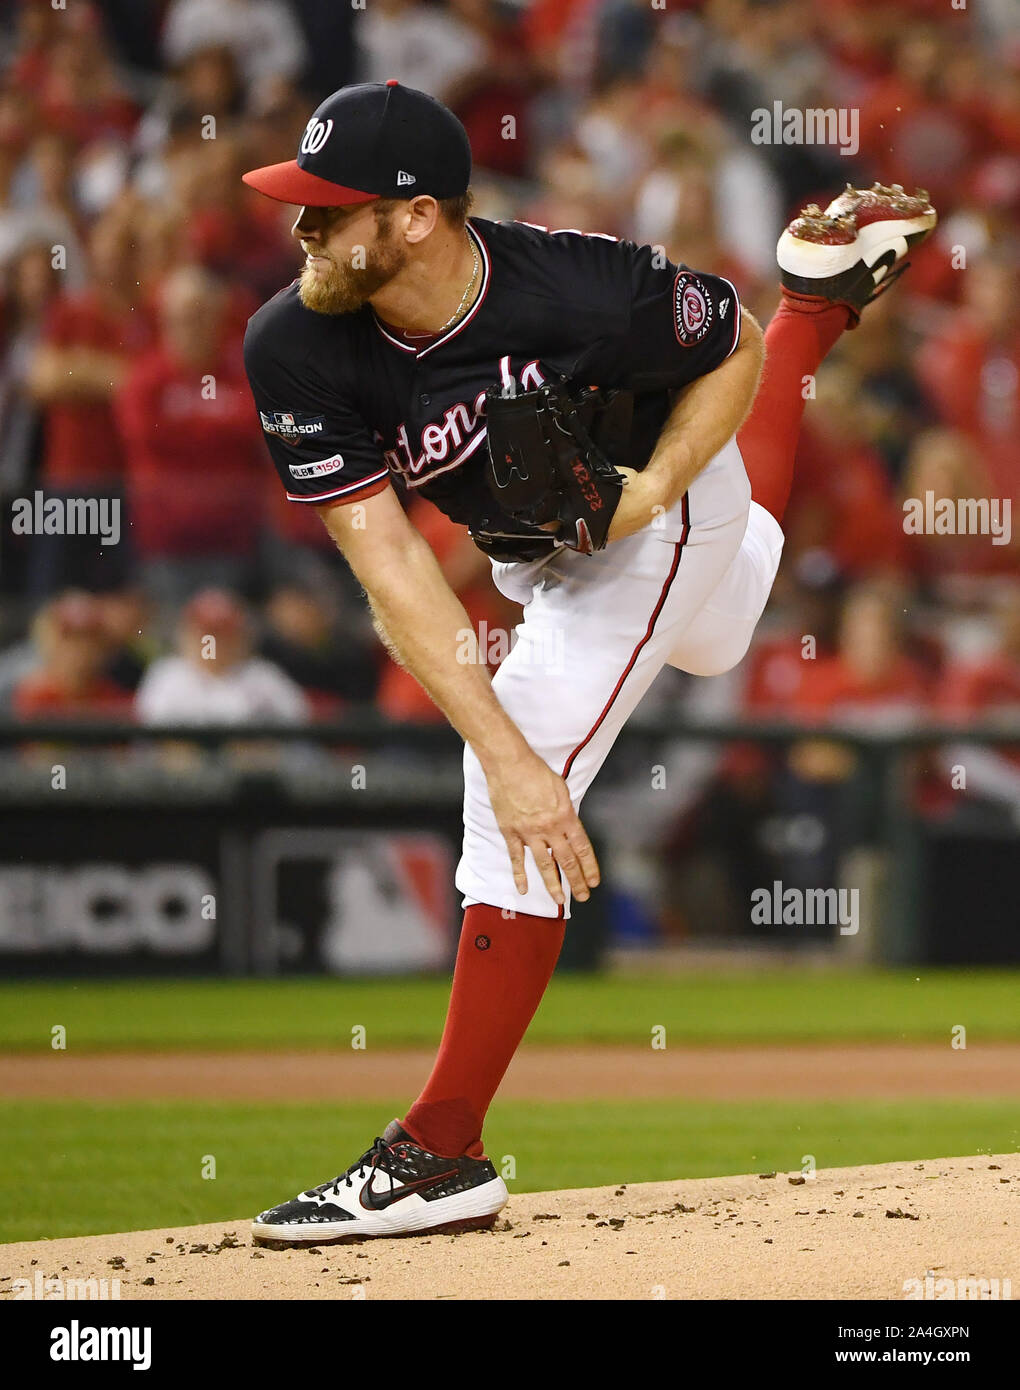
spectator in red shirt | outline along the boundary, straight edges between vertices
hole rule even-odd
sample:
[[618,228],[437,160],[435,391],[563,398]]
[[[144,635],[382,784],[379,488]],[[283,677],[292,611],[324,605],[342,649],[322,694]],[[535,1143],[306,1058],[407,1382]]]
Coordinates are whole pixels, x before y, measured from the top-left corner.
[[243,588],[249,580],[261,519],[264,490],[260,432],[251,405],[240,352],[242,320],[237,301],[223,282],[193,265],[174,271],[162,287],[159,340],[135,363],[117,395],[116,408],[127,462],[128,512],[141,583],[157,603],[178,604],[205,587]]
[[1020,720],[1020,585],[1014,585],[1003,594],[996,607],[997,642],[994,652],[980,660],[952,665],[946,673],[942,707],[951,717],[964,718],[991,710],[1007,711]]
[[93,596],[83,592],[69,591],[45,606],[37,616],[34,627],[35,642],[40,654],[39,665],[20,680],[11,698],[14,715],[22,719],[85,717],[129,718],[131,706],[131,695],[103,674],[111,652],[105,616],[100,602]]
[[839,884],[847,851],[874,839],[881,787],[853,749],[825,737],[822,728],[829,722],[879,730],[918,719],[927,702],[926,681],[921,667],[904,651],[901,624],[904,596],[894,587],[866,584],[850,592],[843,609],[836,653],[806,662],[801,683],[789,705],[795,720],[820,726],[818,734],[792,745],[776,790],[777,806],[790,829],[790,841],[780,860],[782,880],[810,887]]
[[1015,157],[1020,153],[1020,102],[1017,97],[1020,86],[1020,76],[1015,58],[1011,70],[1005,67],[997,70],[986,66],[981,76],[985,102],[983,113],[986,141],[990,150],[1008,152]]
[[29,479],[29,472],[37,460],[40,417],[37,406],[28,389],[27,376],[48,311],[58,290],[58,276],[52,265],[49,245],[30,241],[3,267],[0,276],[0,491],[10,493],[24,489]]
[[838,570],[850,578],[860,578],[881,570],[897,570],[902,564],[904,549],[902,518],[882,459],[869,440],[867,414],[862,404],[860,376],[843,363],[826,366],[817,379],[817,396],[802,425],[789,508],[786,517],[787,551],[793,558],[815,548],[828,552]]
[[987,255],[963,272],[963,298],[960,308],[951,314],[944,329],[926,344],[919,357],[920,377],[943,422],[970,435],[977,444],[999,496],[1010,496],[1020,502],[1020,471],[1017,467],[1016,441],[1020,425],[1020,329],[1016,313],[1020,283],[1020,268],[1014,255],[1000,249]]
[[[970,720],[990,719],[1015,735],[1020,734],[1020,586],[1013,587],[1005,594],[996,611],[997,641],[995,649],[981,660],[953,663],[946,672],[940,710],[948,720],[964,723]],[[1020,745],[1015,743],[998,748],[979,745],[957,745],[943,750],[939,760],[946,778],[957,794],[963,793],[1005,806],[1020,820]],[[953,770],[964,768],[966,784],[952,783]]]
[[95,225],[90,240],[91,285],[79,293],[60,296],[52,307],[44,337],[32,365],[30,384],[36,398],[46,409],[46,437],[41,482],[50,489],[107,490],[122,483],[123,457],[114,422],[112,399],[130,360],[144,347],[151,335],[140,307],[130,230],[120,212],[113,210]]
[[50,56],[67,20],[67,11],[61,12],[51,5],[29,3],[18,6],[16,18],[17,29],[10,67],[10,72],[17,85],[29,91],[38,89],[45,78],[49,68]]
[[595,9],[596,0],[533,0],[522,15],[522,39],[547,78],[554,79],[560,74],[563,40],[570,28],[586,11]]
[[793,705],[798,714],[815,722],[847,720],[877,727],[915,717],[925,707],[927,696],[924,674],[918,663],[904,651],[901,628],[896,611],[904,607],[897,589],[868,584],[853,590],[846,600],[840,624],[838,652],[808,665]]
[[215,140],[201,142],[187,154],[195,172],[189,180],[192,191],[184,233],[190,256],[215,273],[240,281],[259,302],[270,297],[297,274],[301,264],[294,242],[277,208],[271,207],[268,216],[260,205],[267,202],[242,184],[241,175],[248,166],[246,154],[237,140],[229,135],[221,135]]
[[[996,502],[1001,543],[994,543],[994,534],[906,534],[906,555],[913,572],[933,586],[947,591],[952,587],[973,586],[973,577],[1001,573],[1015,573],[1020,563],[1020,530],[1013,529],[1011,493],[998,490],[978,446],[964,432],[950,429],[930,429],[917,436],[911,449],[903,487],[903,506],[909,502],[916,512],[927,507],[927,494],[931,494],[931,516],[935,523],[935,506],[946,498],[954,504],[954,518],[961,498],[987,502],[989,526],[992,522],[991,503]],[[1005,499],[1010,498],[1009,525],[1006,529]],[[920,519],[927,525],[927,512]]]
[[[774,632],[766,630],[753,643],[745,664],[743,699],[744,712],[753,715],[786,719],[807,675],[819,660],[826,660],[834,654],[843,591],[841,577],[824,552],[814,552],[803,556],[796,569],[791,588],[789,617],[780,630]],[[783,588],[785,574],[779,583]]]
[[[843,591],[842,579],[824,552],[806,553],[796,566],[783,566],[772,598],[782,616],[780,624],[760,627],[749,653],[737,673],[742,679],[741,712],[749,716],[786,722],[804,681],[819,660],[826,660],[834,653]],[[742,805],[764,799],[774,770],[782,761],[778,751],[760,743],[731,742],[722,753],[719,784],[721,794]],[[740,852],[757,853],[745,842]]]
[[[511,177],[525,177],[530,170],[532,153],[531,132],[535,83],[532,64],[523,43],[522,22],[515,13],[488,0],[451,0],[449,12],[464,28],[466,40],[477,44],[481,59],[451,79],[443,99],[465,125],[470,140],[475,168]],[[507,133],[506,116],[513,112],[515,122],[511,139]]]
[[[795,717],[809,724],[848,723],[865,728],[882,728],[915,720],[927,704],[926,680],[921,666],[904,652],[898,612],[904,605],[894,589],[869,584],[860,586],[848,595],[841,618],[838,651],[807,666],[791,705]],[[844,745],[814,737],[790,748],[789,767],[796,780],[806,784],[836,784],[848,781],[858,770],[857,754]]]
[[38,89],[41,112],[48,126],[69,136],[80,146],[106,136],[128,137],[138,117],[138,109],[120,86],[103,40],[100,22],[94,11],[79,5],[70,8],[58,28],[56,40],[49,49]]
[[972,117],[957,92],[947,90],[946,71],[953,57],[953,41],[935,26],[915,23],[902,28],[896,49],[894,71],[865,90],[860,105],[860,141],[862,151],[883,182],[915,183],[927,189],[939,207],[951,205],[964,179],[976,140]]
[[[131,357],[146,344],[150,331],[140,304],[129,229],[120,211],[113,209],[94,226],[90,241],[91,284],[84,290],[59,295],[51,306],[41,339],[28,368],[26,385],[44,414],[44,439],[39,482],[49,497],[120,497],[123,481],[123,457],[111,406],[113,395]],[[40,598],[71,582],[107,587],[122,583],[127,556],[125,547],[99,547],[93,537],[36,536],[31,552],[29,591]]]

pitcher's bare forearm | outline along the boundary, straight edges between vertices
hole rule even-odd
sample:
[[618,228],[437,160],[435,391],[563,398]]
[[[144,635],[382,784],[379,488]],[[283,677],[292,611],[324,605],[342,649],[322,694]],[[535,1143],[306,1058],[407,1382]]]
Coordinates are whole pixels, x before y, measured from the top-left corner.
[[476,755],[486,777],[491,804],[510,856],[518,892],[528,892],[524,850],[530,849],[550,895],[560,905],[565,900],[560,871],[582,901],[599,881],[597,858],[571,802],[565,781],[535,753],[498,701],[466,611],[449,586],[430,547],[410,523],[392,492],[384,491],[361,505],[363,525],[355,525],[353,507],[320,508],[325,524],[367,592],[378,629],[393,654],[420,683]]
[[373,565],[371,575],[357,575],[364,584],[377,629],[394,658],[416,678],[464,740],[469,744],[487,772],[491,767],[530,751],[522,734],[504,712],[494,692],[487,666],[478,652],[473,628],[463,605],[450,588],[429,545],[415,534],[401,550],[399,566]]
[[738,347],[719,367],[685,387],[677,396],[647,465],[639,474],[626,469],[627,483],[608,535],[610,542],[632,534],[646,527],[655,516],[675,505],[709,462],[737,432],[749,412],[757,390],[764,358],[763,335],[754,318],[744,313]]

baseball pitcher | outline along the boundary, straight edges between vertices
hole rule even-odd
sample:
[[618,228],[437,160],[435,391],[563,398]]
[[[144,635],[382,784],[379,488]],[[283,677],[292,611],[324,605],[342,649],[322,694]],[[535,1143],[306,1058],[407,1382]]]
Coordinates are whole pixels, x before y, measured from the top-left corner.
[[[745,654],[776,575],[803,401],[802,384],[867,304],[903,273],[908,252],[931,232],[937,218],[924,193],[849,188],[824,211],[811,206],[783,233],[778,249],[783,299],[764,336],[727,279],[669,262],[661,252],[607,236],[470,217],[468,136],[453,114],[429,95],[393,82],[346,87],[325,100],[307,124],[296,160],[250,172],[244,181],[267,196],[300,208],[293,230],[307,256],[300,277],[252,316],[245,340],[246,367],[269,450],[291,502],[315,508],[367,594],[381,638],[424,687],[464,739],[464,844],[456,879],[465,910],[447,1021],[435,1066],[416,1100],[347,1171],[256,1218],[255,1240],[305,1244],[492,1225],[508,1194],[481,1144],[484,1116],[556,966],[572,896],[585,901],[599,882],[599,865],[577,810],[623,725],[664,664],[703,676],[729,671]],[[491,559],[495,585],[525,610],[515,646],[492,680],[484,661],[462,661],[467,616],[398,500],[394,479],[438,505]]]

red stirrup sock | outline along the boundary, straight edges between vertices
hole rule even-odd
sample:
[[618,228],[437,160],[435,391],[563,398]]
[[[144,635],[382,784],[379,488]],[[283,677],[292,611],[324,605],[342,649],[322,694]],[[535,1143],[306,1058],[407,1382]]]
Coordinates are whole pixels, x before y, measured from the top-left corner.
[[788,299],[785,293],[765,333],[766,359],[762,379],[750,414],[737,436],[754,499],[781,523],[791,491],[796,447],[805,402],[803,377],[814,376],[821,362],[849,323],[849,311],[845,306]]
[[474,904],[466,909],[456,962],[448,1014],[436,1062],[425,1087],[401,1123],[415,1141],[433,1153],[453,1157],[475,1148],[481,1153],[480,1137],[485,1114],[538,1006],[558,959],[566,928],[564,920],[523,915],[505,918],[500,908]]

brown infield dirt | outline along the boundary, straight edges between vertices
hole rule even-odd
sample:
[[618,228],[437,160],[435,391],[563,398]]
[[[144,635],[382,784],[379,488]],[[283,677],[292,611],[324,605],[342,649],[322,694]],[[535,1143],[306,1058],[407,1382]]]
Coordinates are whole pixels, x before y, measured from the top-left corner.
[[[807,1179],[798,1174],[754,1175],[515,1195],[492,1231],[289,1250],[256,1249],[246,1221],[0,1246],[0,1298],[15,1298],[19,1280],[42,1278],[119,1280],[122,1299],[468,1299],[704,1299],[905,1298],[908,1291],[946,1294],[962,1278],[1020,1281],[1020,1154],[824,1170]],[[679,1048],[659,1052],[636,1047],[524,1048],[511,1065],[500,1096],[541,1100],[629,1097],[802,1099],[997,1096],[1016,1094],[1020,1044],[1002,1043],[955,1051],[944,1044],[878,1044]],[[286,1053],[47,1054],[8,1056],[0,1062],[0,1096],[103,1100],[143,1098],[329,1102],[409,1096],[432,1065],[431,1049]]]
[[[1020,1074],[1020,1044],[1005,1042],[954,1050],[946,1044],[869,1044],[677,1048],[655,1051],[648,1047],[524,1047],[516,1056],[500,1089],[500,1098],[543,1100],[607,1098],[813,1099],[1016,1096]],[[349,1049],[330,1052],[89,1054],[54,1052],[0,1058],[0,1098],[151,1099],[335,1102],[393,1097],[411,1099],[431,1068],[435,1049],[390,1051]]]
[[1010,1297],[1004,1279],[1020,1285],[1020,1154],[821,1170],[811,1180],[798,1175],[766,1174],[515,1195],[492,1231],[283,1250],[253,1248],[247,1221],[0,1246],[0,1298],[14,1299],[20,1279],[119,1279],[121,1299],[671,1299],[902,1299],[927,1296],[961,1296],[958,1279],[998,1280],[998,1296]]

